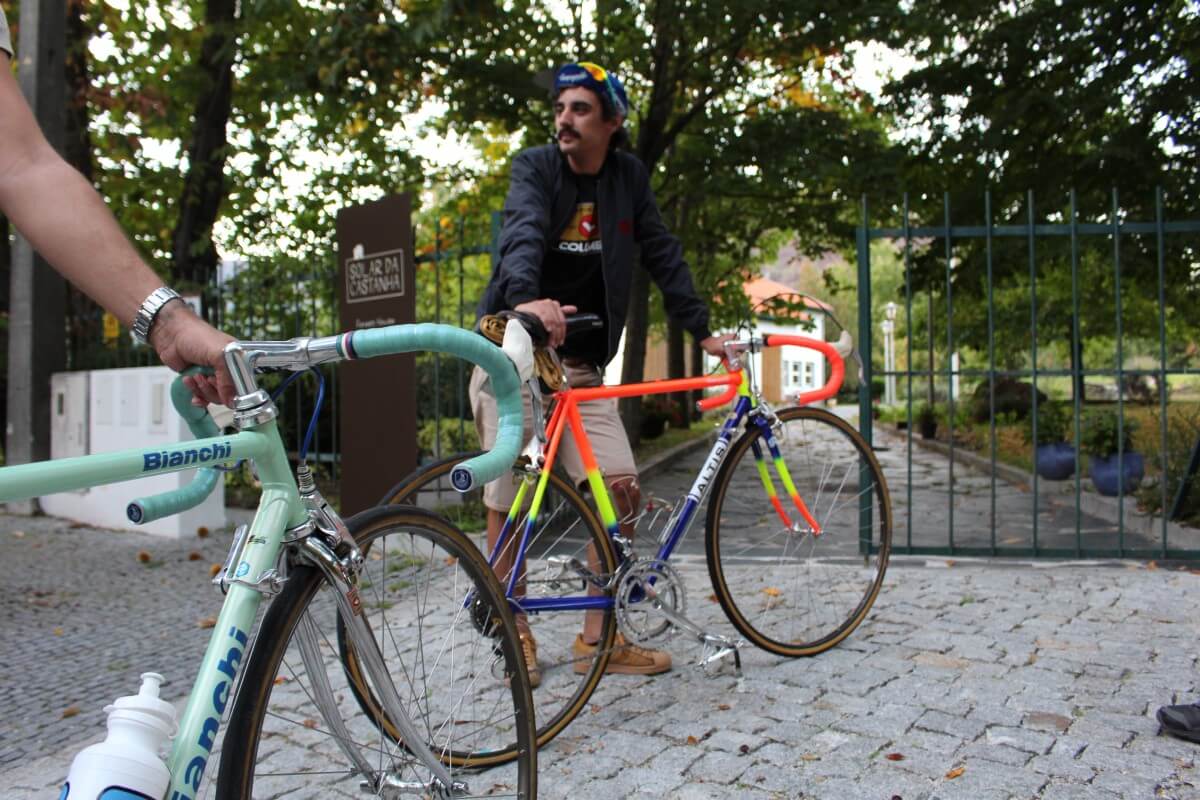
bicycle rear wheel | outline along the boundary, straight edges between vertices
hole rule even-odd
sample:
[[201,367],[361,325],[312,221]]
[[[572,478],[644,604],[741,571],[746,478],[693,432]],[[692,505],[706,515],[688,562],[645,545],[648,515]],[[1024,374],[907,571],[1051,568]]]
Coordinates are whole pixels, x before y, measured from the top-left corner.
[[773,435],[781,460],[797,492],[820,527],[818,532],[805,520],[790,497],[763,429],[753,422],[735,443],[716,477],[707,515],[706,548],[710,577],[717,597],[733,625],[758,647],[785,656],[812,656],[835,646],[853,631],[868,614],[882,584],[890,551],[892,528],[890,498],[879,464],[861,436],[848,423],[823,408],[790,408],[779,411]]
[[[363,609],[407,714],[455,781],[463,781],[476,796],[536,797],[536,755],[532,701],[514,621],[492,572],[471,543],[446,521],[420,509],[394,506],[368,510],[346,521],[365,558],[358,585]],[[404,746],[365,678],[342,667],[348,643],[339,641],[339,618],[334,591],[314,566],[293,567],[285,587],[265,615],[232,710],[217,779],[217,798],[394,797],[380,785],[382,776],[411,785],[429,784],[433,771]],[[485,777],[470,774],[480,768],[506,761],[515,762]]]
[[[612,590],[596,588],[596,583],[608,584],[616,568],[616,558],[609,538],[593,509],[568,480],[556,473],[551,473],[543,501],[529,538],[526,562],[526,597],[550,600],[589,594],[611,596]],[[554,738],[580,713],[596,688],[609,661],[617,627],[613,608],[591,612],[600,645],[585,652],[576,648],[576,638],[583,629],[587,612],[580,609],[542,611],[519,620],[534,636],[541,681],[533,690],[539,748]],[[459,495],[450,489],[449,475],[452,468],[473,453],[453,455],[429,465],[404,479],[385,496],[383,502],[432,508],[466,532],[484,554],[489,552],[486,533],[486,509],[480,499]],[[516,515],[515,532],[506,545],[514,549],[528,520],[528,504]]]

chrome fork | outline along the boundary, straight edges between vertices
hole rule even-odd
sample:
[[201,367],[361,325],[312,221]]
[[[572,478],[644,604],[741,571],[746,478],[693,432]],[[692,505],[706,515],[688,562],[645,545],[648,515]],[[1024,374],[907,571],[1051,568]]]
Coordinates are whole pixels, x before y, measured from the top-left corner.
[[380,773],[350,744],[351,739],[340,716],[317,645],[317,634],[311,620],[306,619],[298,631],[301,656],[313,684],[314,699],[331,728],[340,747],[367,779],[362,784],[363,790],[384,797],[396,797],[406,793],[431,793],[439,797],[456,797],[467,793],[469,789],[465,783],[453,780],[445,765],[432,752],[404,707],[387,669],[376,639],[361,612],[362,608],[356,584],[363,557],[353,542],[349,542],[350,552],[344,557],[339,557],[324,535],[314,533],[298,542],[299,555],[318,569],[333,588],[341,619],[390,720],[395,724],[407,749],[433,773],[429,784],[402,781],[387,772]]

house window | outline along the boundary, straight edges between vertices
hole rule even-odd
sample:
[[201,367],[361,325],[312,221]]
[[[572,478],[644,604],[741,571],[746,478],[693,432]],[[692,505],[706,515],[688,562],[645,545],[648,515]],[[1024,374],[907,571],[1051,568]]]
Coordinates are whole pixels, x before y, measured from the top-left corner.
[[808,362],[804,362],[803,369],[804,378],[803,379],[803,383],[805,387],[815,387],[816,383],[815,374],[815,363],[810,361]]
[[804,374],[805,363],[800,361],[789,361],[784,361],[785,383],[786,387],[790,389],[801,386]]

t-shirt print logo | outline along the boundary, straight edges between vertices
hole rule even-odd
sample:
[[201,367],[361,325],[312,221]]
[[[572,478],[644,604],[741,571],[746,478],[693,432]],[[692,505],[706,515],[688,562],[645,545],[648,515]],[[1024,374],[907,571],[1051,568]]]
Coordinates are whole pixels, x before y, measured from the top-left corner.
[[598,228],[595,203],[579,203],[571,220],[560,237],[561,241],[586,242],[598,238]]
[[583,239],[592,239],[595,233],[596,227],[594,216],[589,215],[580,219],[578,229]]
[[595,206],[594,202],[584,202],[577,205],[575,213],[563,231],[555,247],[559,253],[581,256],[591,256],[601,253],[602,245],[599,233]]

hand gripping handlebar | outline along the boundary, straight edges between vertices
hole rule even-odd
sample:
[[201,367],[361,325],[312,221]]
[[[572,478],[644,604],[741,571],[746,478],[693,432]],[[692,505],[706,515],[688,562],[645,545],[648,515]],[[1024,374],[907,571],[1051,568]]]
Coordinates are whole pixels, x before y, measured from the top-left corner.
[[[521,450],[523,421],[519,379],[514,365],[501,349],[477,334],[450,326],[434,324],[416,324],[355,331],[318,339],[295,339],[288,342],[242,342],[251,377],[255,363],[292,369],[305,369],[315,364],[344,359],[359,359],[418,351],[431,351],[457,356],[481,366],[489,375],[497,401],[499,413],[499,431],[492,450],[464,461],[451,472],[451,484],[462,493],[501,476],[510,468]],[[216,485],[220,472],[211,468],[202,468],[193,482],[185,487],[132,502],[127,508],[128,518],[137,525],[192,508],[204,500]],[[172,402],[197,438],[211,437],[221,433],[205,409],[191,405],[191,393],[183,383],[181,375],[172,386]],[[183,374],[195,374],[194,368]]]
[[[154,496],[136,499],[128,504],[126,510],[127,518],[135,524],[143,524],[187,510],[200,504],[214,489],[220,477],[220,471],[210,467],[197,469],[197,474],[191,483],[184,487]],[[183,376],[201,373],[212,374],[212,369],[193,367],[186,370],[173,381],[171,388],[171,400],[176,410],[187,423],[194,437],[200,439],[219,435],[221,431],[204,408],[191,405],[192,393],[183,382]]]
[[[823,354],[831,365],[830,374],[824,386],[812,391],[799,393],[795,401],[797,405],[804,405],[829,398],[836,395],[843,382],[845,369],[844,358],[853,352],[853,345],[848,333],[844,332],[838,342],[832,343],[801,335],[768,334],[761,341],[762,345],[768,347],[791,345],[813,349]],[[740,384],[732,383],[721,394],[699,400],[697,405],[700,410],[705,411],[727,404],[735,398]],[[757,349],[756,341],[748,342],[730,343],[736,350]],[[728,359],[722,359],[728,369],[730,363]]]

